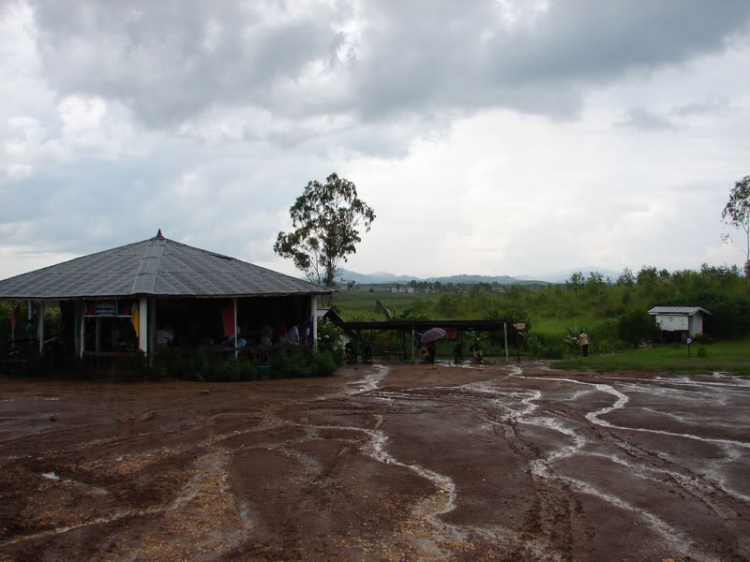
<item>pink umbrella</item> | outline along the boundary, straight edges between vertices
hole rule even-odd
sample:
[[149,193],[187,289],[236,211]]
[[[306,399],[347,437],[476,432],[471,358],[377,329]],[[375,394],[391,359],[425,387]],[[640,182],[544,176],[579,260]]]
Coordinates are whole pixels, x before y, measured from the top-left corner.
[[446,330],[439,328],[433,328],[426,331],[422,336],[420,342],[424,344],[432,342],[438,340],[446,335]]

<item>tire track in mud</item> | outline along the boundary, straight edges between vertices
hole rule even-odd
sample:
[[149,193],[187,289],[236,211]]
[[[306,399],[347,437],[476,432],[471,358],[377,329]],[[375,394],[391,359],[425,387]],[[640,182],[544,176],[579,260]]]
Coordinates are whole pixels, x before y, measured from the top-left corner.
[[[214,434],[202,440],[166,447],[157,439],[153,446],[137,454],[125,454],[113,460],[116,471],[123,461],[138,465],[137,472],[144,471],[149,464],[163,461],[165,457],[178,457],[190,451],[197,451],[191,476],[169,503],[145,508],[119,509],[109,515],[94,517],[78,523],[26,534],[0,543],[0,549],[28,541],[41,540],[70,532],[106,525],[133,518],[151,517],[157,515],[171,517],[173,525],[178,520],[180,511],[199,496],[207,494],[205,487],[211,486],[211,502],[203,502],[205,506],[232,503],[241,516],[237,526],[245,536],[250,528],[247,505],[231,494],[226,480],[228,459],[227,453],[221,447],[221,441],[245,434],[258,433],[289,424],[266,414],[259,425],[246,429]],[[153,440],[156,435],[160,437],[178,434],[178,430],[162,433],[157,431],[140,433],[123,437],[99,438],[70,445],[67,451],[84,451],[105,446],[135,445]],[[236,416],[255,419],[260,417],[254,413],[221,413],[206,417],[203,425],[198,431],[208,429],[218,418]],[[68,478],[62,479],[58,477],[60,484],[93,489],[99,495],[111,495],[111,491],[104,485],[95,487]],[[152,545],[147,547],[164,549],[166,544],[162,539],[151,538]],[[235,545],[239,540],[230,533],[221,533],[232,539],[224,543]],[[198,508],[198,515],[192,515],[193,523],[198,519],[205,519]],[[211,480],[212,475],[220,475],[220,486]],[[76,432],[74,428],[63,433]],[[55,458],[58,452],[53,452],[51,458]],[[179,545],[175,543],[172,549],[177,549]]]
[[[738,514],[730,507],[722,506],[712,497],[719,490],[726,495],[747,501],[748,497],[728,489],[719,482],[709,485],[697,479],[695,474],[681,474],[676,466],[654,453],[635,446],[610,433],[610,437],[621,450],[638,459],[639,463],[630,462],[617,456],[582,451],[587,441],[573,431],[557,427],[557,422],[543,424],[551,429],[557,429],[574,440],[574,444],[549,454],[546,458],[531,462],[532,470],[538,476],[564,482],[583,492],[599,498],[619,508],[629,511],[645,520],[653,529],[657,530],[663,541],[676,553],[688,559],[700,552],[703,560],[710,561],[719,559],[697,548],[696,544],[677,529],[659,517],[640,508],[615,495],[581,480],[556,474],[551,466],[555,462],[576,454],[593,457],[599,456],[626,467],[640,477],[647,480],[656,481],[655,475],[669,477],[677,489],[694,497],[706,505],[732,528],[736,529],[741,547],[747,551],[750,541],[742,537],[742,531],[731,522]],[[708,438],[697,435],[644,428],[620,426],[600,418],[606,414],[626,407],[630,398],[609,384],[593,383],[558,377],[529,377],[517,373],[522,378],[553,382],[563,382],[590,386],[615,398],[613,404],[585,414],[586,420],[595,425],[612,430],[641,432],[695,440],[727,447],[749,448],[750,444],[742,441]],[[658,468],[649,465],[654,462],[654,456],[666,467]],[[679,381],[690,386],[701,386],[699,381]],[[739,386],[720,383],[705,383],[714,386]],[[526,423],[536,423],[532,420],[522,420]]]
[[[484,413],[485,420],[502,429],[494,432],[507,439],[510,447],[527,460],[531,472],[537,481],[536,490],[537,499],[534,509],[535,513],[528,519],[529,530],[547,537],[550,545],[556,544],[556,549],[561,549],[560,534],[564,534],[563,544],[572,541],[571,524],[560,524],[559,513],[567,511],[570,517],[575,517],[578,506],[572,505],[566,490],[569,486],[599,498],[610,504],[640,516],[656,529],[673,551],[687,557],[697,549],[685,538],[675,541],[674,537],[679,536],[677,530],[657,517],[634,506],[615,495],[600,490],[583,481],[559,475],[554,472],[553,465],[557,462],[576,455],[583,455],[582,450],[589,441],[572,428],[566,427],[564,423],[553,417],[534,414],[539,409],[535,402],[542,401],[543,393],[538,390],[526,390],[502,397],[516,398],[524,396],[519,403],[522,407],[516,411],[501,399],[489,399],[490,403],[512,411],[498,419]],[[560,447],[541,458],[534,446],[524,445],[514,428],[517,424],[531,425],[562,433],[572,444]],[[590,384],[599,391],[614,395],[616,399],[614,404],[586,414],[585,418],[590,424],[615,428],[598,417],[625,406],[629,399],[608,385],[588,383],[568,379],[564,381],[580,384]],[[494,381],[464,384],[461,389],[492,396],[497,394],[497,388],[493,386]],[[559,381],[559,378],[525,377],[521,368],[517,366],[509,376]],[[551,555],[550,546],[537,539],[537,546],[548,560]],[[562,487],[543,485],[546,480],[558,482]],[[481,413],[483,407],[479,406],[474,409]],[[708,555],[705,560],[716,560]],[[587,393],[577,393],[576,398]]]
[[[403,528],[409,528],[410,532],[403,534],[416,550],[417,560],[437,560],[450,558],[455,553],[446,544],[465,541],[465,535],[454,526],[440,520],[438,516],[451,512],[456,506],[456,486],[452,479],[415,463],[401,462],[387,451],[388,437],[381,427],[384,421],[383,414],[372,414],[375,422],[373,429],[354,426],[324,425],[303,425],[318,430],[340,430],[357,432],[367,437],[366,443],[360,446],[360,452],[378,462],[408,470],[429,481],[438,491],[421,500],[413,507],[410,519],[403,524]],[[365,376],[362,380],[349,383],[346,394],[351,398],[362,397],[381,399],[392,402],[411,398],[408,393],[377,393],[379,384],[388,374],[390,370],[389,366],[375,364],[376,373]],[[388,542],[392,548],[398,537],[392,537]],[[418,538],[414,532],[415,527],[421,528]]]
[[[226,453],[215,451],[198,458],[190,477],[177,494],[169,503],[144,509],[119,510],[107,516],[93,518],[83,522],[20,536],[0,543],[0,548],[8,548],[23,542],[48,539],[67,533],[108,525],[132,518],[146,518],[159,515],[163,518],[162,524],[150,526],[138,539],[138,553],[148,555],[161,555],[178,556],[183,549],[180,531],[189,527],[192,543],[189,547],[205,551],[225,552],[246,540],[251,528],[243,505],[230,495],[228,488],[226,467],[228,460]],[[229,512],[236,523],[231,530],[218,533],[212,522],[219,512]],[[117,558],[118,553],[115,549],[107,559]],[[118,552],[121,557],[125,552]]]
[[[501,388],[497,384],[510,377],[520,377],[523,372],[522,367],[514,366],[509,373],[490,380],[465,384],[460,387],[462,391],[484,396],[484,403],[473,404],[473,408],[495,434],[506,442],[510,449],[529,466],[529,470],[535,480],[534,492],[535,496],[531,509],[525,518],[523,531],[515,531],[502,527],[471,529],[480,537],[503,544],[523,544],[520,553],[537,560],[561,561],[568,559],[574,541],[573,528],[581,508],[566,486],[547,485],[547,479],[535,474],[534,463],[540,462],[539,453],[535,446],[525,442],[519,437],[517,425],[533,425],[561,432],[572,438],[575,444],[553,453],[547,463],[572,453],[582,445],[581,438],[554,419],[536,414],[539,409],[538,401],[543,397],[542,391],[534,389],[516,389],[511,392],[500,393]],[[498,416],[493,412],[498,408],[507,413]]]

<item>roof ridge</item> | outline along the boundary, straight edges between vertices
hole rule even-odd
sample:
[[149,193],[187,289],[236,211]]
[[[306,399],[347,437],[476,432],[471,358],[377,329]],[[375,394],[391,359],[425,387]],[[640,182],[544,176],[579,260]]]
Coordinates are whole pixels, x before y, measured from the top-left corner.
[[146,248],[140,262],[138,271],[135,276],[133,283],[132,290],[133,294],[145,293],[152,294],[155,287],[157,274],[165,247],[166,247],[167,239],[163,237],[155,237],[147,241]]

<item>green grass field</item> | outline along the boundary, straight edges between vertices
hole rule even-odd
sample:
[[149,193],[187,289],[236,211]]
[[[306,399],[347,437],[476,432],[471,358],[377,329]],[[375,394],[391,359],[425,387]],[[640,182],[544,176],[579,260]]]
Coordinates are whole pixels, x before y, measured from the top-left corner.
[[[646,349],[637,349],[605,354],[594,354],[585,359],[581,357],[567,359],[553,363],[553,368],[603,371],[626,370],[661,371],[675,374],[679,373],[694,374],[720,371],[738,375],[750,376],[750,340],[745,339],[702,345],[692,345],[689,357],[686,345],[661,345]],[[699,351],[703,347],[706,356],[699,356]]]
[[343,319],[349,321],[385,320],[383,315],[375,312],[375,302],[379,300],[390,309],[394,303],[399,312],[412,305],[419,300],[429,303],[436,301],[439,296],[438,294],[418,293],[392,293],[388,291],[375,292],[359,291],[352,291],[336,292],[334,299],[334,305],[338,308]]
[[[548,317],[537,311],[530,311],[531,328],[528,334],[530,338],[538,337],[548,346],[554,346],[568,358],[554,362],[554,368],[603,371],[622,370],[636,370],[694,374],[721,371],[746,376],[750,376],[750,339],[741,339],[704,345],[693,345],[689,357],[686,345],[656,345],[648,349],[618,349],[623,344],[616,345],[616,324],[615,319],[571,314],[564,317]],[[375,311],[375,303],[378,299],[391,310],[394,305],[399,313],[416,304],[419,309],[420,302],[427,316],[436,319],[440,318],[431,309],[440,297],[440,294],[350,291],[336,293],[334,304],[338,307],[343,318],[348,321],[385,320],[384,316]],[[593,337],[592,354],[585,360],[577,355],[568,355],[571,351],[561,343],[565,337],[582,329]],[[501,356],[505,353],[501,344],[492,344],[483,337],[483,349],[487,356]],[[438,351],[440,355],[451,356],[454,343],[445,342]],[[537,355],[541,357],[553,357],[556,355]],[[515,349],[510,350],[511,355],[515,355]],[[528,356],[528,351],[522,354]]]

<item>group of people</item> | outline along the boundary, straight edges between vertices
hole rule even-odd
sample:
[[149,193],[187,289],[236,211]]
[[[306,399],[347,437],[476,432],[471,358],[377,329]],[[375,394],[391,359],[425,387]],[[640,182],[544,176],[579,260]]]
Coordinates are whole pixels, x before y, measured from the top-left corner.
[[[425,344],[423,349],[421,351],[422,359],[434,366],[437,341],[433,341]],[[588,357],[591,340],[590,336],[581,330],[576,342],[580,348],[583,358]],[[482,353],[480,339],[477,337],[470,348],[473,360],[479,364],[482,360]]]
[[[269,324],[264,324],[260,330],[260,346],[263,348],[271,348],[275,343],[281,345],[300,345],[301,341],[299,327],[291,323],[288,327],[281,323],[277,326],[275,334]],[[226,344],[237,348],[241,348],[247,346],[248,342],[242,332],[238,332],[235,341],[233,336],[228,337]]]

